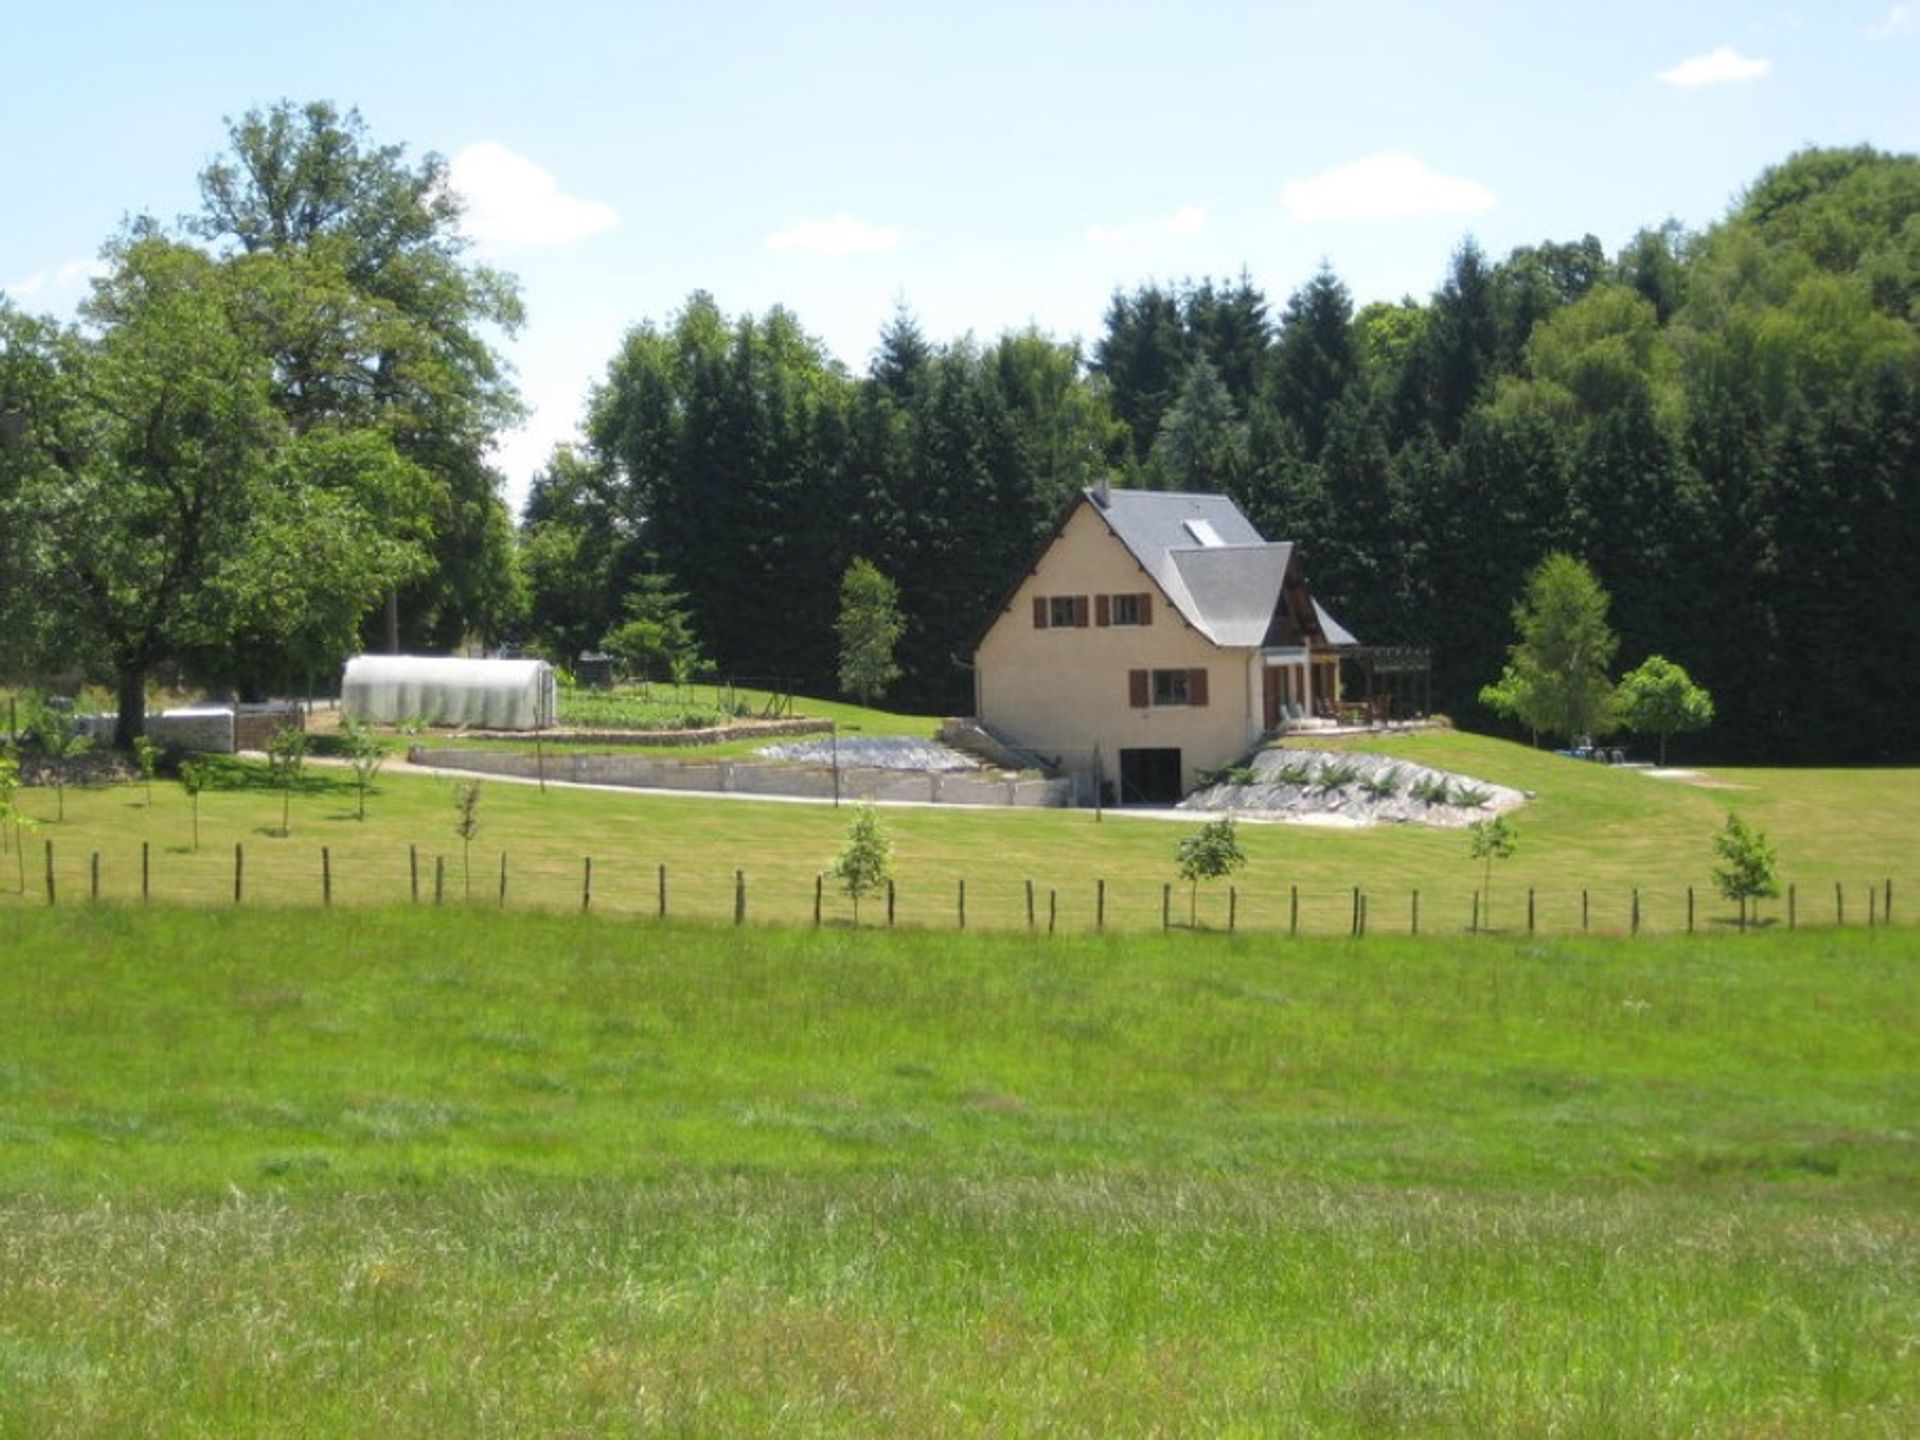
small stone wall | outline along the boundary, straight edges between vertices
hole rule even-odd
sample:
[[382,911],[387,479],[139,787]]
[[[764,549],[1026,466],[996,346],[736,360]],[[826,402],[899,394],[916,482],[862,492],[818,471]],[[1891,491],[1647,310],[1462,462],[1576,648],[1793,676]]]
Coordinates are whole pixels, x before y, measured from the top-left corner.
[[[235,751],[235,712],[229,707],[205,706],[151,713],[146,717],[145,728],[148,739],[159,749],[228,754]],[[76,717],[76,728],[102,746],[111,744],[117,721],[115,715],[88,715]]]
[[283,729],[305,729],[304,711],[297,703],[242,704],[234,711],[234,749],[239,750],[264,751],[272,737]]
[[[653,789],[832,798],[835,778],[830,768],[729,761],[686,764],[644,756],[574,753],[546,756],[545,773],[547,780]],[[840,770],[839,793],[842,799],[1026,807],[1061,807],[1069,804],[1070,781],[915,772],[853,767]],[[529,753],[412,747],[408,755],[410,763],[482,774],[534,778],[540,774],[540,757]]]
[[[716,727],[666,730],[603,730],[557,729],[544,732],[542,737],[548,744],[569,745],[621,745],[675,747],[694,747],[742,739],[775,739],[789,736],[827,734],[833,730],[832,722],[818,718],[762,721],[743,720]],[[464,734],[477,738],[526,740],[527,732],[468,730]]]

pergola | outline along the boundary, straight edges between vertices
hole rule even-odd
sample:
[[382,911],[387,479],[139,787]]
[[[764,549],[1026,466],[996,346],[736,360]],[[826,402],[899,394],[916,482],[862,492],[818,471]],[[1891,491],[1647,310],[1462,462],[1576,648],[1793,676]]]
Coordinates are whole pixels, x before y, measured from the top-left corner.
[[1343,686],[1343,695],[1350,704],[1363,705],[1373,721],[1401,720],[1424,717],[1431,713],[1431,651],[1423,647],[1358,644],[1338,647],[1336,653],[1356,683]]

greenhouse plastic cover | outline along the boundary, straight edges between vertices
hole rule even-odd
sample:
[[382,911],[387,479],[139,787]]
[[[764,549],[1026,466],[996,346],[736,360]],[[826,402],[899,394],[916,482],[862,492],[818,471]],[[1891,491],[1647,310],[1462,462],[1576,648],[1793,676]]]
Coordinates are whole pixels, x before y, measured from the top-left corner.
[[550,664],[536,660],[493,660],[434,657],[363,655],[347,661],[340,701],[344,714],[367,722],[389,724],[412,720],[438,725],[461,725],[492,729],[531,730],[553,724],[556,708],[555,678]]

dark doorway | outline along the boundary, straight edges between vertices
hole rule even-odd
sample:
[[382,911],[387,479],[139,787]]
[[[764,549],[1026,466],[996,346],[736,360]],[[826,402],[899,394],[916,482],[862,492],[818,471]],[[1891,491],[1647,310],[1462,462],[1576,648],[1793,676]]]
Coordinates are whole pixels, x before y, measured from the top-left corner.
[[1183,796],[1181,754],[1179,748],[1136,748],[1119,750],[1121,804],[1169,804],[1177,802]]

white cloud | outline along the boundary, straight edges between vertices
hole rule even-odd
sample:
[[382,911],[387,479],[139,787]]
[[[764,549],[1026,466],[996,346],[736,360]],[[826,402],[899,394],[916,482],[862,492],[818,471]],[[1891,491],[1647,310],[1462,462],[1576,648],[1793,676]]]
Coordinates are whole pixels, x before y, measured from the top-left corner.
[[1291,217],[1304,222],[1391,219],[1430,215],[1476,215],[1497,205],[1497,196],[1485,184],[1469,178],[1439,174],[1413,155],[1396,151],[1371,155],[1304,180],[1290,180],[1283,185],[1279,197]]
[[1873,39],[1894,39],[1920,35],[1920,11],[1914,4],[1898,3],[1893,4],[1880,22],[1865,29],[1864,33]]
[[799,250],[831,255],[874,254],[893,248],[905,240],[905,232],[898,227],[874,225],[846,213],[823,219],[809,218],[797,219],[764,237],[763,247],[770,250]]
[[46,293],[56,295],[103,276],[108,272],[105,264],[97,259],[70,260],[50,270],[40,270],[0,287],[5,293],[22,300]]
[[461,227],[476,242],[505,251],[563,247],[611,229],[619,223],[615,211],[607,204],[563,193],[553,175],[538,164],[496,142],[482,142],[467,146],[451,160],[450,183],[466,204]]
[[1086,237],[1090,243],[1105,247],[1116,247],[1142,244],[1163,235],[1178,236],[1198,233],[1206,228],[1209,222],[1208,212],[1198,205],[1183,205],[1156,221],[1118,226],[1095,226],[1088,229]]
[[1670,85],[1683,88],[1693,88],[1707,85],[1743,82],[1760,78],[1771,70],[1771,62],[1767,59],[1745,56],[1732,46],[1719,46],[1705,54],[1691,57],[1658,74],[1656,78]]

